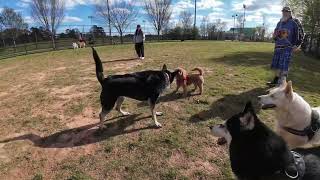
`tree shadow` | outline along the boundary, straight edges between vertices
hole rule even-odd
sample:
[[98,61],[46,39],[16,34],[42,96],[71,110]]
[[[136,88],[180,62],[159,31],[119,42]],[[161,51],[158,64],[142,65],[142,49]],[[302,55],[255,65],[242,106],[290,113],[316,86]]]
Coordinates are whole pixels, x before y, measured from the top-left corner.
[[230,94],[226,95],[222,98],[219,99],[211,104],[210,108],[207,110],[202,111],[190,117],[189,121],[195,123],[208,120],[209,119],[219,117],[224,120],[228,119],[229,118],[235,114],[241,112],[243,109],[247,101],[252,101],[257,113],[260,111],[260,110],[257,97],[263,94],[266,94],[267,89],[269,88],[263,88],[259,87],[261,88],[256,88],[242,93],[240,94]]
[[[305,56],[303,53],[296,53],[293,55],[293,59],[290,65],[290,70],[288,80],[292,80],[294,87],[296,87],[300,90],[308,92],[318,93],[320,91],[320,87],[314,84],[320,84],[320,79],[315,77],[318,76],[313,73],[320,73],[320,61],[317,61],[316,59]],[[229,54],[219,58],[212,58],[212,61],[223,64],[234,66],[252,67],[261,66],[267,70],[271,72],[270,66],[272,61],[273,51],[267,52],[245,52]],[[271,79],[274,77],[270,77],[270,81]]]
[[21,136],[11,138],[0,141],[0,143],[5,143],[20,140],[28,140],[32,142],[34,146],[45,148],[64,148],[80,146],[84,145],[91,144],[105,140],[112,137],[124,134],[127,134],[143,130],[150,129],[155,129],[158,127],[154,126],[126,130],[127,127],[133,124],[137,121],[151,117],[151,116],[136,118],[140,115],[131,115],[121,118],[120,120],[110,123],[106,124],[107,127],[101,130],[97,127],[99,123],[92,124],[70,129],[65,130],[43,137],[33,133],[26,134]]
[[268,65],[268,67],[270,66],[272,59],[273,55],[273,51],[269,51],[271,52],[248,52],[234,53],[230,55],[226,55],[220,58],[215,58],[211,60],[214,60],[216,62],[222,63],[234,66],[253,66]]

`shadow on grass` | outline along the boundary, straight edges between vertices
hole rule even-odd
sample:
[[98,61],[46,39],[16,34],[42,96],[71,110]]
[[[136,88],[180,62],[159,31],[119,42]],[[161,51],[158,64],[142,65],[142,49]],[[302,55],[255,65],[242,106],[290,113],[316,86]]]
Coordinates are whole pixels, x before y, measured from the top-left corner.
[[42,137],[36,134],[31,133],[16,137],[7,139],[0,141],[0,143],[5,143],[20,140],[30,140],[35,146],[45,148],[64,148],[80,146],[84,145],[91,144],[105,140],[112,137],[124,134],[127,134],[147,129],[156,129],[156,126],[145,127],[136,129],[132,129],[126,130],[127,127],[133,124],[137,121],[151,117],[152,116],[138,118],[139,115],[131,115],[121,118],[120,120],[106,124],[106,128],[102,130],[98,129],[98,123],[94,124],[87,125],[71,129],[64,130],[50,135],[45,137]]
[[[301,53],[296,53],[293,55],[293,59],[290,65],[290,70],[288,80],[292,80],[294,87],[296,87],[300,90],[308,92],[318,93],[320,90],[320,86],[315,86],[315,84],[320,84],[320,80],[315,73],[320,73],[320,61],[316,59],[312,58],[306,56]],[[213,58],[212,61],[233,66],[241,66],[248,67],[265,66],[266,70],[271,72],[270,65],[272,61],[273,51],[268,52],[247,52],[235,53],[219,58]],[[270,81],[271,79],[274,77],[270,77]]]
[[271,63],[273,55],[273,52],[243,52],[239,53],[234,53],[230,55],[226,55],[220,58],[211,59],[215,61],[215,62],[222,63],[234,66],[253,66],[268,65],[268,67]]
[[249,91],[244,92],[240,94],[229,94],[219,99],[211,104],[210,108],[207,110],[202,111],[190,117],[189,121],[195,123],[208,120],[208,119],[213,118],[219,117],[225,120],[229,118],[235,114],[241,112],[243,109],[247,101],[252,101],[254,105],[257,112],[259,111],[257,97],[260,95],[265,94],[268,89],[266,88],[256,88]]

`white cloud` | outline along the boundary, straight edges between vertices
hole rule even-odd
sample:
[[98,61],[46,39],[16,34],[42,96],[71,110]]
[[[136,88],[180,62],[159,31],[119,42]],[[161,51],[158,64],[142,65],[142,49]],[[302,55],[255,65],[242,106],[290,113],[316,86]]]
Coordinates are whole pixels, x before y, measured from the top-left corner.
[[30,16],[25,16],[24,19],[25,22],[29,24],[34,24],[35,23],[32,17]]
[[172,10],[172,14],[171,18],[174,19],[180,18],[179,17],[180,13],[184,11],[190,11],[192,7],[193,9],[194,7],[193,3],[192,5],[192,0],[182,0],[178,2],[172,5],[171,4]]
[[198,10],[199,9],[212,9],[220,7],[224,5],[224,3],[220,1],[216,0],[199,0],[201,1],[197,3]]
[[82,19],[77,17],[69,16],[65,16],[64,21],[63,19],[63,23],[68,23],[77,22],[81,22],[84,20]]

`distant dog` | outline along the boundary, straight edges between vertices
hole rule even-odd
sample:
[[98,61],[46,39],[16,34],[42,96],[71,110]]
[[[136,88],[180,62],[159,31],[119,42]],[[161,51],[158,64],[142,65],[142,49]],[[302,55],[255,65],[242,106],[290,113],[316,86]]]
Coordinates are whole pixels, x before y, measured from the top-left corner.
[[217,125],[210,128],[213,135],[219,137],[224,137],[228,141],[231,166],[232,170],[239,180],[288,180],[292,179],[301,180],[320,180],[320,148],[310,149],[294,149],[294,151],[290,151],[283,139],[275,133],[259,120],[253,109],[251,102],[248,102],[245,107],[244,111],[235,115],[229,119],[223,124]]
[[320,111],[320,107],[316,108],[312,108],[301,96],[294,92],[293,93],[292,83],[290,80],[288,83],[284,81],[280,87],[271,90],[268,95],[259,96],[259,100],[262,106],[262,109],[268,109],[272,108],[276,111],[277,125],[277,133],[284,138],[287,143],[288,143],[290,148],[300,147],[309,144],[318,144],[320,139],[320,117],[319,115]]
[[102,91],[100,97],[101,102],[102,110],[100,114],[100,127],[102,128],[106,116],[113,108],[116,104],[116,110],[124,115],[128,115],[131,113],[126,112],[121,109],[121,106],[124,100],[124,97],[127,97],[141,101],[148,101],[151,111],[154,122],[157,127],[161,127],[161,124],[157,120],[156,115],[162,115],[161,111],[156,113],[155,108],[158,98],[163,91],[170,86],[178,72],[170,72],[164,64],[161,71],[143,71],[130,74],[120,75],[110,75],[105,78],[103,72],[103,67],[100,59],[95,49],[92,48],[93,52],[93,56],[96,66],[96,76],[102,87]]
[[183,90],[183,96],[186,96],[187,94],[187,86],[193,84],[195,88],[193,91],[197,91],[196,90],[198,87],[200,96],[203,92],[204,79],[203,75],[203,71],[201,68],[197,67],[198,68],[195,68],[191,71],[197,71],[200,73],[198,74],[188,74],[186,70],[182,68],[177,68],[178,73],[176,77],[176,85],[177,83],[176,93],[182,86]]
[[78,42],[79,46],[79,48],[85,48],[86,46],[86,44],[83,40],[82,42]]
[[74,50],[79,48],[78,44],[74,42],[72,44]]

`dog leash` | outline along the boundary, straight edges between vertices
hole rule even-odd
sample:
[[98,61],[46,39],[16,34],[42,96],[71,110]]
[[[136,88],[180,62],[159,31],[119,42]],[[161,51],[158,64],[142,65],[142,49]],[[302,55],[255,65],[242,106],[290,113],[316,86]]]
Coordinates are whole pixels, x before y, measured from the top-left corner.
[[306,128],[302,130],[298,130],[291,128],[287,127],[283,127],[286,131],[292,134],[300,136],[307,136],[309,140],[312,139],[315,134],[320,128],[320,117],[319,113],[315,110],[312,110],[311,117],[311,121],[310,125],[306,127]]

